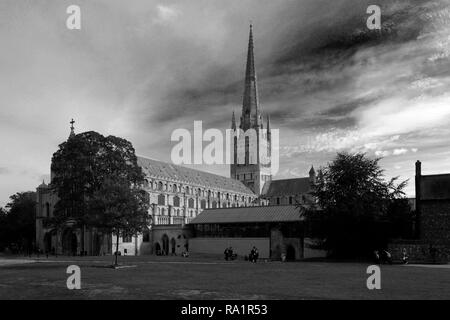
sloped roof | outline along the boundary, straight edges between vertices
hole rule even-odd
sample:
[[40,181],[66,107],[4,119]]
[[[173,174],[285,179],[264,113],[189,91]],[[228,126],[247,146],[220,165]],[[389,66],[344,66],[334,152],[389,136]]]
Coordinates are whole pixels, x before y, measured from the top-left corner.
[[262,192],[264,197],[268,197],[285,196],[290,195],[303,194],[311,191],[311,185],[310,178],[306,177],[307,178],[301,178],[278,180],[274,180],[270,181],[265,184]]
[[190,222],[190,224],[210,224],[233,223],[264,222],[289,222],[300,221],[302,220],[299,209],[294,206],[260,206],[256,207],[221,208],[203,210],[199,215]]
[[138,157],[138,164],[147,176],[164,180],[168,180],[180,182],[196,186],[201,186],[213,189],[218,189],[243,194],[254,195],[254,193],[240,181],[214,174],[193,169],[160,161],[142,157]]

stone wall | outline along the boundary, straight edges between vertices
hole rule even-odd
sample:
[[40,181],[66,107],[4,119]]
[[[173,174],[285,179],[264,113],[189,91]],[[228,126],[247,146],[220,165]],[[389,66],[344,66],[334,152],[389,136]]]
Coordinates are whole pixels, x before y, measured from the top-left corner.
[[247,255],[248,256],[253,246],[257,248],[259,252],[259,258],[264,259],[268,259],[270,255],[270,238],[192,238],[190,241],[190,253],[199,253],[214,254],[223,255],[225,248],[232,246],[234,253],[238,254],[238,257],[241,258]]
[[403,251],[405,248],[407,254],[409,263],[446,263],[450,261],[450,245],[441,244],[437,245],[432,245],[426,242],[417,240],[418,241],[410,240],[412,241],[400,240],[399,241],[395,241],[389,244],[388,250],[392,255],[394,263],[401,262],[403,255]]
[[450,200],[422,200],[421,205],[421,239],[422,239],[428,242],[437,244],[442,243],[450,243]]

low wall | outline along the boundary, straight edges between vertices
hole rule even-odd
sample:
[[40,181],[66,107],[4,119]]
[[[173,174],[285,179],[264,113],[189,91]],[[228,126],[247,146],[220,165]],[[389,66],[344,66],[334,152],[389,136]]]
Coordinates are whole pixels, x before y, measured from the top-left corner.
[[227,247],[232,247],[235,253],[237,253],[239,257],[248,256],[253,246],[257,248],[259,252],[259,257],[264,259],[268,259],[270,255],[270,238],[193,238],[189,240],[189,251],[192,253],[221,254],[222,255]]
[[403,255],[403,251],[405,248],[409,263],[448,263],[450,260],[450,245],[431,245],[422,241],[403,241],[399,240],[389,244],[388,251],[392,254],[393,262],[401,262]]

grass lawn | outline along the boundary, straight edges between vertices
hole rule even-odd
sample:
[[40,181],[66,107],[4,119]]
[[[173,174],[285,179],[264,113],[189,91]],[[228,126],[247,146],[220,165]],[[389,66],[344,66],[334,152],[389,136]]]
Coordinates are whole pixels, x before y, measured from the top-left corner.
[[[368,290],[366,286],[368,264],[356,263],[312,262],[301,262],[289,263],[273,262],[253,264],[244,261],[226,262],[217,257],[192,257],[188,258],[148,256],[144,257],[119,257],[119,263],[132,267],[114,270],[105,266],[112,264],[112,257],[67,257],[31,259],[17,258],[0,258],[0,299],[450,299],[450,265],[442,266],[405,266],[397,265],[381,267],[381,290]],[[68,290],[66,286],[67,277],[66,268],[73,264],[81,267],[81,290]]]

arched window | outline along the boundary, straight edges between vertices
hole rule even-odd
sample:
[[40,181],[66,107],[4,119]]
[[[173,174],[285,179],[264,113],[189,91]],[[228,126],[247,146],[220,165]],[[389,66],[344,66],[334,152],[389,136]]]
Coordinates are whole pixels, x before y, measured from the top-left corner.
[[162,191],[163,189],[163,184],[164,183],[160,182],[158,184],[158,190]]
[[47,202],[45,205],[45,215],[48,219],[50,216],[50,204]]
[[190,189],[187,185],[186,190],[186,194],[190,194]]
[[165,200],[165,196],[163,194],[159,194],[158,197],[158,205],[166,205]]
[[180,207],[180,198],[177,196],[176,195],[173,199],[173,205],[176,207]]
[[178,191],[177,186],[175,183],[172,188],[172,191],[175,193],[179,192]]
[[194,199],[190,198],[188,201],[188,207],[190,208],[194,208],[195,203],[194,205]]
[[201,207],[201,209],[206,209],[206,200],[204,199],[202,199],[200,203]]

